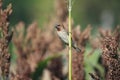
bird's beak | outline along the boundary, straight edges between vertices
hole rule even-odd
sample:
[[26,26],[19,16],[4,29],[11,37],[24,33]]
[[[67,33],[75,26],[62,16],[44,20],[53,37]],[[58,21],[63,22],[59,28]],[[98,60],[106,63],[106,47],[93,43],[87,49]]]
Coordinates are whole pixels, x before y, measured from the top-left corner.
[[56,23],[55,28],[58,29],[58,25]]

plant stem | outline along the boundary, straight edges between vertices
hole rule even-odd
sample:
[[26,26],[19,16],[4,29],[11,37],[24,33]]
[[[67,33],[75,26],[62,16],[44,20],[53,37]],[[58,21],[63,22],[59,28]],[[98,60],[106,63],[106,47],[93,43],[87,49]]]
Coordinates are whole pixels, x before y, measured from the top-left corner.
[[72,48],[71,45],[72,47],[71,42],[71,34],[72,36],[71,31],[71,0],[69,0],[69,80],[72,80]]

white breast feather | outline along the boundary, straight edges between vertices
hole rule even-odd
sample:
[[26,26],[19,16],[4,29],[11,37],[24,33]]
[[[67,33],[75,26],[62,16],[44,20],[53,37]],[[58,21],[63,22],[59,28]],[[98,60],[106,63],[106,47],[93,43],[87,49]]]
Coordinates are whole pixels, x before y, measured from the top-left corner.
[[66,31],[64,30],[60,31],[57,32],[60,38],[66,43],[68,43],[68,35]]

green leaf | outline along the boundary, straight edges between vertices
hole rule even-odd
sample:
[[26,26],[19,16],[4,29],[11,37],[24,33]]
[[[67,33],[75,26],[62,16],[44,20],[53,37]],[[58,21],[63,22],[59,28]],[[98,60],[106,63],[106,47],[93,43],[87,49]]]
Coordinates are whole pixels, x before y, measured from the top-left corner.
[[43,71],[46,67],[49,61],[57,57],[60,57],[60,55],[55,55],[57,56],[48,57],[48,58],[44,60],[39,62],[37,67],[35,71],[36,72],[33,72],[31,76],[32,76],[32,80],[39,80],[39,79],[42,75]]

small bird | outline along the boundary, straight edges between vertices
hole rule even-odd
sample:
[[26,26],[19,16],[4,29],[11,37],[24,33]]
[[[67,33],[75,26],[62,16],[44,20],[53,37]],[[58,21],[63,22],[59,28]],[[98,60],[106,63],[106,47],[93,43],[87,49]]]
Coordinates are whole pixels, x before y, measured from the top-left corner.
[[[55,28],[57,31],[57,33],[60,39],[67,45],[69,44],[69,38],[68,40],[69,36],[69,35],[67,31],[65,30],[64,25],[60,24],[56,24],[55,27]],[[76,44],[75,44],[73,40],[72,41],[72,46],[77,52],[81,52],[81,49],[78,48]]]

